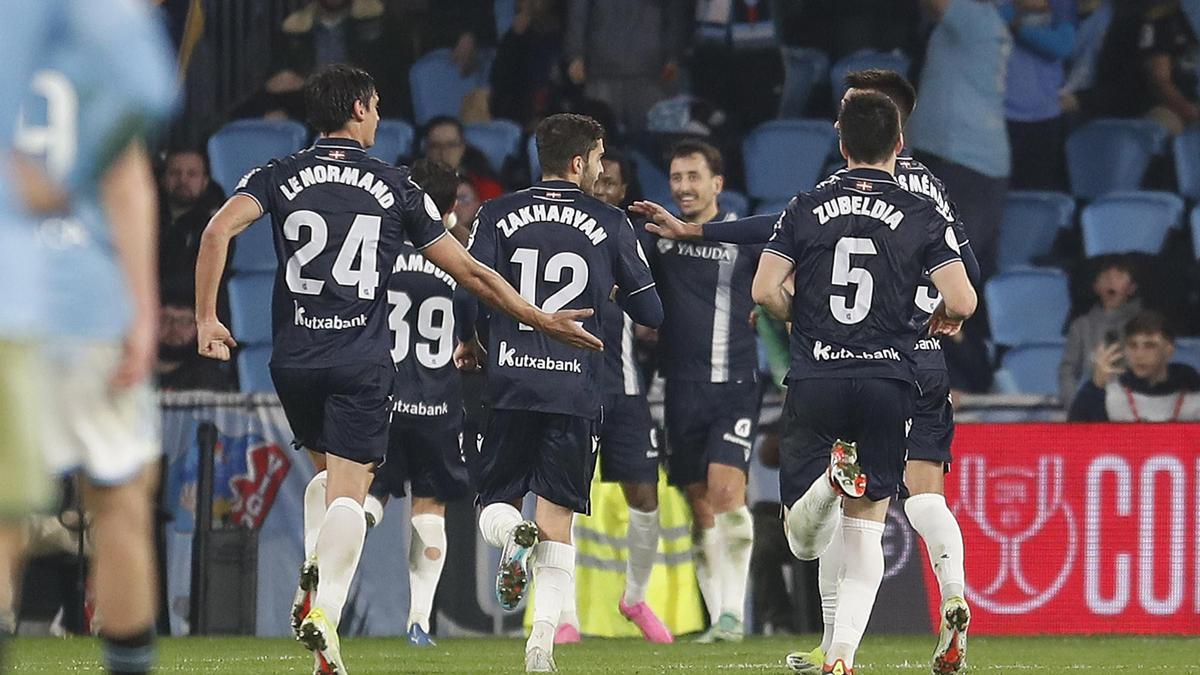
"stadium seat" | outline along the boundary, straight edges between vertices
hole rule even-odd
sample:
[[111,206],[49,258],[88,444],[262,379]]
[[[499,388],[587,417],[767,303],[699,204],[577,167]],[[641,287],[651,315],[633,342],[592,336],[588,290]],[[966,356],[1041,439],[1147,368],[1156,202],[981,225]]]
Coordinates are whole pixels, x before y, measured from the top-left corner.
[[1175,353],[1172,359],[1172,363],[1182,363],[1190,366],[1199,371],[1200,371],[1200,338],[1192,337],[1177,338],[1175,342]]
[[272,348],[270,343],[241,346],[236,357],[240,391],[244,393],[274,393],[274,385],[270,375],[269,364]]
[[1190,219],[1190,225],[1193,248],[1193,251],[1197,260],[1200,260],[1200,204],[1191,212]]
[[1152,157],[1162,151],[1167,136],[1162,127],[1152,121],[1137,119],[1098,119],[1083,125],[1070,134],[1066,143],[1066,157],[1072,194],[1083,199],[1093,199],[1114,191],[1139,189],[1144,175]]
[[539,160],[537,153],[536,136],[531,134],[526,143],[526,151],[529,164],[531,182],[536,182],[540,180],[541,173]]
[[231,194],[242,177],[251,170],[264,164],[273,159],[284,157],[303,148],[308,137],[308,130],[298,122],[288,120],[278,121],[255,119],[235,120],[224,126],[210,137],[207,146],[210,161],[212,177],[224,190],[226,194]]
[[656,202],[669,208],[673,206],[670,188],[667,174],[642,152],[635,150],[629,153],[629,158],[635,166],[639,183],[644,198]]
[[907,77],[910,65],[910,59],[899,51],[884,52],[868,49],[863,49],[844,57],[833,64],[830,70],[830,78],[833,97],[834,111],[840,110],[840,102],[846,90],[844,79],[848,73],[866,69],[879,69],[895,71]]
[[1173,152],[1178,188],[1181,195],[1190,200],[1195,201],[1200,200],[1200,128],[1194,126],[1188,128],[1174,139],[1173,146]]
[[272,339],[270,310],[274,280],[274,274],[267,272],[249,272],[235,274],[228,283],[231,323],[230,329],[237,341],[249,343],[269,343]]
[[828,75],[830,64],[828,56],[818,49],[806,48],[784,47],[782,51],[784,64],[784,79],[778,117],[782,119],[803,117],[813,90]]
[[491,63],[491,53],[484,53],[481,57],[484,63],[471,74],[464,77],[457,64],[452,61],[450,48],[441,48],[420,57],[410,70],[409,76],[415,121],[419,127],[434,117],[442,115],[458,117],[463,100],[470,91],[488,86]]
[[1058,394],[1058,368],[1064,352],[1064,341],[1033,343],[1014,347],[1004,354],[995,378],[995,388],[998,393],[1009,394],[1021,394],[1054,395]]
[[231,267],[235,272],[273,272],[277,265],[270,215],[265,215],[252,223],[248,229],[237,237],[234,243],[234,250],[232,258]]
[[1003,270],[1033,265],[1033,258],[1049,253],[1060,230],[1070,229],[1075,209],[1074,199],[1067,195],[1055,192],[1015,191],[1008,193],[998,244],[998,269]]
[[375,144],[367,150],[369,155],[391,164],[396,164],[399,158],[411,158],[413,150],[414,129],[408,122],[398,119],[385,119],[380,121],[376,133]]
[[501,40],[510,28],[515,17],[516,11],[517,0],[494,0],[493,9],[495,22],[496,36]]
[[773,120],[760,125],[747,136],[743,143],[743,153],[748,194],[753,198],[760,200],[777,200],[793,197],[797,192],[812,188],[820,178],[826,159],[835,147],[836,133],[832,125],[827,120]]
[[791,198],[778,200],[771,200],[760,202],[753,211],[753,215],[776,214],[782,213],[790,203]]
[[1061,339],[1070,304],[1067,276],[1062,271],[1047,269],[1025,269],[998,273],[987,282],[984,293],[993,339],[997,344],[1009,346],[1038,342],[1051,342]]
[[1085,256],[1090,257],[1111,253],[1144,252],[1153,255],[1159,253],[1170,229],[1180,227],[1184,209],[1184,201],[1176,195],[1163,192],[1140,191],[1114,193],[1096,200],[1084,208],[1081,215],[1082,240]]
[[509,120],[499,119],[488,122],[469,124],[464,126],[464,134],[466,142],[482,152],[487,159],[493,170],[500,172],[508,158],[517,154],[523,132],[519,125]]
[[732,213],[740,217],[750,215],[750,203],[746,195],[735,190],[723,190],[717,197],[718,207],[723,211]]

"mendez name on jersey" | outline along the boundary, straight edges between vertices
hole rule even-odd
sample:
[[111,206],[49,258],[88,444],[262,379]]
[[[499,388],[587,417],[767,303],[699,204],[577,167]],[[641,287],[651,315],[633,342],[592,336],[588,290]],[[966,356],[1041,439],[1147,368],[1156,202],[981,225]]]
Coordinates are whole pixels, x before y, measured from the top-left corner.
[[[604,307],[615,283],[632,295],[654,288],[654,283],[631,224],[623,212],[583,193],[576,185],[565,181],[548,181],[486,203],[480,209],[468,249],[482,263],[494,269],[517,288],[523,298],[547,312],[569,309],[594,308],[597,312],[583,321],[583,327],[595,335],[606,335]],[[594,418],[599,414],[604,354],[558,343],[502,314],[493,314],[489,322],[488,339],[489,366],[488,385],[495,408],[529,410]]]
[[272,302],[273,348],[271,363],[278,366],[320,368],[357,363],[392,363],[388,324],[387,294],[378,290],[388,287],[394,263],[407,237],[419,251],[447,234],[432,200],[409,178],[407,168],[397,168],[369,157],[354,140],[322,138],[309,148],[249,172],[237,186],[236,193],[252,197],[271,218],[278,262]]
[[436,424],[455,425],[461,421],[462,402],[461,377],[452,362],[455,339],[455,324],[453,312],[453,293],[458,284],[449,274],[426,259],[411,244],[403,243],[397,257],[387,292],[389,309],[388,324],[393,336],[391,355],[397,371],[394,393],[394,412],[399,415],[428,420]]
[[831,377],[882,377],[914,381],[913,347],[918,331],[911,323],[913,294],[924,273],[960,259],[949,216],[932,201],[904,190],[888,173],[871,169],[856,169],[838,173],[812,191],[798,195],[781,216],[766,252],[786,258],[795,265],[790,378]]

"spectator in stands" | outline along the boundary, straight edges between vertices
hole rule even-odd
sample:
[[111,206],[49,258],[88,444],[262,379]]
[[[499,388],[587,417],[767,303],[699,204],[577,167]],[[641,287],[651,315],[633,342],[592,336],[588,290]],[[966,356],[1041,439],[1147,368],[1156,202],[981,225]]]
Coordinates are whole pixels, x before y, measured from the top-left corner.
[[496,117],[514,120],[527,131],[532,132],[537,122],[554,110],[562,83],[560,64],[562,52],[562,18],[554,0],[519,0],[512,25],[500,41],[492,67],[490,79],[491,113]]
[[1079,390],[1068,416],[1071,421],[1157,422],[1200,421],[1200,376],[1191,366],[1170,363],[1174,350],[1174,336],[1162,315],[1153,311],[1146,311],[1139,314],[1126,325],[1123,343],[1103,345],[1096,350],[1092,377]]
[[466,143],[463,126],[457,119],[446,116],[439,116],[430,120],[425,127],[421,142],[425,158],[438,162],[471,181],[479,201],[486,201],[504,194],[504,189],[481,152]]
[[627,132],[636,133],[645,127],[646,112],[657,102],[672,93],[677,80],[689,24],[687,12],[688,3],[684,0],[568,0],[568,17],[566,51],[569,79],[575,84],[583,87],[587,96],[604,101],[614,110]]
[[450,48],[452,60],[458,65],[463,75],[468,75],[483,65],[481,48],[495,44],[495,27],[494,0],[429,0],[428,7],[429,48]]
[[1122,257],[1113,257],[1102,261],[1091,287],[1098,301],[1087,313],[1076,318],[1070,324],[1063,359],[1059,367],[1059,393],[1062,406],[1069,410],[1082,379],[1092,375],[1092,358],[1102,346],[1120,344],[1126,324],[1143,310],[1141,300],[1137,297],[1138,287],[1129,261]]
[[1012,154],[1011,187],[1015,189],[1042,190],[1063,190],[1066,184],[1065,156],[1066,120],[1060,105],[1059,94],[1065,79],[1065,59],[1071,54],[1076,33],[1074,0],[1012,0],[1000,5],[1001,13],[1009,25],[1015,45],[1008,64],[1005,107]]
[[210,218],[225,200],[220,186],[211,181],[207,156],[198,149],[186,148],[168,151],[160,181],[159,260],[160,283],[165,288],[190,288],[192,284],[200,237]]
[[[482,202],[473,183],[459,174],[456,195],[456,199],[453,210],[456,224],[465,224],[468,237]],[[451,230],[453,234],[465,243],[461,236],[461,230]]]
[[732,118],[734,128],[744,132],[775,116],[778,110],[777,92],[782,90],[783,71],[774,12],[776,3],[765,0],[698,0],[696,11],[696,28],[689,67],[692,93],[715,104]]
[[161,307],[157,372],[159,389],[165,391],[197,390],[230,391],[237,389],[237,384],[230,372],[220,362],[200,356],[198,351],[195,313],[191,292],[166,292],[163,298]]
[[966,225],[985,280],[995,269],[996,243],[1010,176],[1009,141],[1004,119],[1005,84],[1004,75],[1013,40],[995,5],[989,0],[922,0],[924,8],[938,22],[929,39],[925,64],[920,80],[919,103],[905,128],[908,143],[930,170],[944,182]]

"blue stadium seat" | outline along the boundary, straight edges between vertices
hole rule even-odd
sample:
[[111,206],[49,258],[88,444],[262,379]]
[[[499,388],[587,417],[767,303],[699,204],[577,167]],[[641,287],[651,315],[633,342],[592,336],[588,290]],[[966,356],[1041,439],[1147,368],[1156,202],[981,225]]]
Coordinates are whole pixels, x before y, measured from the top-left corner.
[[243,345],[238,349],[237,361],[240,391],[244,393],[274,393],[274,386],[270,375],[269,364],[271,353],[271,343],[265,344]]
[[658,203],[669,208],[673,207],[669,182],[667,174],[642,152],[635,150],[629,153],[629,158],[636,168],[638,179],[644,198]]
[[303,148],[308,137],[308,130],[298,122],[288,120],[278,121],[256,119],[235,120],[220,129],[209,138],[207,147],[210,160],[212,177],[228,194],[232,193],[240,179],[253,168],[266,164],[270,160],[287,156]]
[[1049,269],[1026,269],[998,273],[987,282],[984,293],[993,339],[997,344],[1012,346],[1026,343],[1055,341],[1061,338],[1070,306],[1067,276],[1060,271]]
[[1152,157],[1162,151],[1167,133],[1157,124],[1151,121],[1138,119],[1098,119],[1083,125],[1070,134],[1065,145],[1071,194],[1084,199],[1093,199],[1114,191],[1138,190]]
[[830,70],[830,78],[833,97],[834,111],[840,110],[840,102],[846,90],[844,79],[848,73],[866,69],[879,69],[895,71],[907,77],[911,61],[901,51],[882,52],[869,49],[863,49],[844,57],[833,64]]
[[1082,240],[1085,256],[1090,257],[1112,253],[1135,252],[1159,254],[1169,230],[1180,226],[1184,210],[1184,201],[1176,195],[1162,192],[1139,191],[1114,193],[1096,200],[1084,208],[1081,215]]
[[782,213],[790,203],[791,198],[778,200],[771,200],[760,202],[753,211],[753,215],[776,214]]
[[718,196],[718,206],[722,211],[734,213],[739,217],[744,217],[751,214],[749,200],[746,195],[735,190],[725,189]]
[[760,200],[775,200],[793,197],[797,192],[812,188],[820,178],[826,159],[836,146],[836,132],[828,120],[773,120],[760,125],[747,136],[743,143],[743,154],[748,192],[752,198]]
[[464,135],[467,143],[481,151],[487,159],[493,170],[500,172],[508,158],[517,154],[523,132],[519,125],[509,120],[497,119],[488,122],[469,124],[464,126]]
[[803,117],[814,88],[827,77],[830,65],[828,56],[818,49],[806,48],[784,47],[782,51],[784,64],[784,79],[778,117],[782,119]]
[[231,321],[230,329],[238,343],[268,343],[272,341],[271,318],[271,305],[274,277],[274,273],[264,272],[242,272],[234,275],[228,282],[228,287]]
[[1193,251],[1197,260],[1200,260],[1200,204],[1191,212],[1190,219],[1190,225],[1193,247]]
[[531,182],[536,182],[540,180],[541,173],[539,160],[537,153],[536,136],[531,134],[526,143],[526,151],[529,164]]
[[1003,355],[1000,367],[995,376],[995,388],[998,393],[1011,394],[1023,394],[1054,395],[1058,394],[1058,367],[1062,360],[1065,342],[1061,341],[1034,343],[1014,347]]
[[1180,194],[1192,201],[1200,200],[1200,127],[1191,126],[1173,140],[1173,151],[1177,181]]
[[1199,371],[1200,371],[1200,338],[1192,337],[1176,338],[1175,353],[1172,359],[1172,363],[1182,363],[1190,366]]
[[507,33],[511,26],[515,17],[517,0],[494,0],[493,7],[497,39],[502,38]]
[[443,47],[421,57],[410,69],[409,76],[415,121],[418,126],[426,124],[432,118],[443,114],[458,118],[463,100],[470,91],[488,86],[491,63],[491,53],[481,54],[484,63],[472,73],[464,77],[459,68],[451,59],[451,50]]
[[368,155],[395,165],[400,157],[408,158],[412,156],[414,137],[414,128],[408,122],[398,119],[385,119],[380,121],[376,133],[375,144],[368,151]]
[[1033,258],[1049,253],[1060,230],[1067,229],[1071,226],[1075,209],[1075,202],[1070,196],[1055,192],[1016,191],[1008,193],[998,244],[998,269],[1003,270],[1032,265]]
[[248,229],[237,237],[234,243],[234,252],[232,257],[231,268],[236,272],[273,272],[277,265],[277,261],[274,248],[273,232],[269,215],[265,215],[252,223]]

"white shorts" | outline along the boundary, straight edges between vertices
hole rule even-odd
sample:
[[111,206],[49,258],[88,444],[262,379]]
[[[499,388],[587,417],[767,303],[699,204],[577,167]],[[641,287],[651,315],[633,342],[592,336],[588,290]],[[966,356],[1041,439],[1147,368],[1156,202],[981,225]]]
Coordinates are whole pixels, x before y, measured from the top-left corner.
[[138,476],[146,465],[159,459],[162,453],[156,395],[148,381],[123,391],[112,390],[109,380],[121,358],[121,345],[107,342],[59,341],[47,346],[48,387],[53,419],[45,436],[47,461],[51,469],[59,474],[78,470],[98,485],[121,485]]

